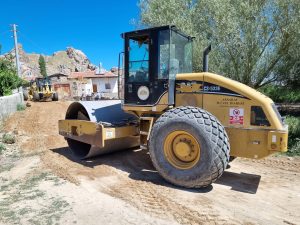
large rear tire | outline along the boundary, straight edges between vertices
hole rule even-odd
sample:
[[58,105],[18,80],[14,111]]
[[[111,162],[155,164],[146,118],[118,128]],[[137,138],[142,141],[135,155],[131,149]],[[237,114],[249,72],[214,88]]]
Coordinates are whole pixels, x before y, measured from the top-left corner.
[[38,92],[34,92],[33,95],[33,100],[36,101],[40,101],[41,97],[40,99],[40,96]]
[[228,137],[224,128],[218,120],[210,113],[200,108],[187,106],[189,107],[180,107],[172,109],[164,113],[155,123],[151,132],[149,144],[149,151],[154,166],[164,179],[176,185],[189,188],[196,188],[208,186],[222,175],[229,161],[229,153],[230,149]]
[[27,90],[23,90],[23,95],[24,101],[27,101],[29,99],[29,95]]
[[58,93],[55,92],[54,94],[53,92],[52,101],[58,101]]

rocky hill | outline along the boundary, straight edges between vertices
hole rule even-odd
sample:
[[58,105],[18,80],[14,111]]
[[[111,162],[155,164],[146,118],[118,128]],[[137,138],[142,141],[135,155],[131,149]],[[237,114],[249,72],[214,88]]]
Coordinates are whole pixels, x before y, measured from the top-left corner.
[[[52,56],[43,55],[45,59],[46,63],[47,74],[50,75],[57,73],[61,73],[67,75],[68,75],[72,72],[76,71],[81,72],[90,71],[94,71],[96,68],[96,66],[92,64],[85,54],[80,50],[69,47],[64,51],[56,51]],[[39,64],[38,62],[40,54],[32,53],[26,53],[21,45],[18,46],[19,51],[21,67],[21,73],[25,79],[30,79],[40,75]],[[2,56],[15,62],[15,54],[13,48],[11,51]]]

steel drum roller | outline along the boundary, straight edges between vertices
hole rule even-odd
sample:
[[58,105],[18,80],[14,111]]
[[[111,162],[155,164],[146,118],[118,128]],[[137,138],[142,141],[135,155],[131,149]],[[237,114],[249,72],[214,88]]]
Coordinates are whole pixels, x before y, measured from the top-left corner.
[[[132,114],[127,113],[122,110],[120,100],[104,100],[102,101],[87,101],[75,102],[70,105],[67,111],[65,119],[70,120],[85,120],[97,123],[101,123],[105,126],[112,127],[120,126],[131,123],[134,123],[138,121],[138,118]],[[105,154],[117,151],[139,146],[139,136],[126,136],[128,137],[119,138],[115,139],[105,140],[105,146],[101,148],[97,146],[89,144],[84,143],[79,141],[68,138],[66,139],[70,148],[75,156],[79,158],[84,159],[99,155]]]

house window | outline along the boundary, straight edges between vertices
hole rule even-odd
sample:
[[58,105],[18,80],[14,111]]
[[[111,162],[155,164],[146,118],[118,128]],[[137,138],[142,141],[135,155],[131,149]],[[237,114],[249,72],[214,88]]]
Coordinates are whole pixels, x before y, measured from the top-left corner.
[[109,83],[105,83],[105,89],[111,89],[111,84]]
[[97,85],[95,84],[93,84],[93,91],[95,94],[98,90],[97,89]]

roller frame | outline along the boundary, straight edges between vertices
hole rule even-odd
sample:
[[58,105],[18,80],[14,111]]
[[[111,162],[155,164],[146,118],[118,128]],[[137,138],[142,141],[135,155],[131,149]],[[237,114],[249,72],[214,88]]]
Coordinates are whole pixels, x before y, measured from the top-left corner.
[[105,127],[101,124],[98,124],[94,122],[82,120],[59,120],[59,134],[67,138],[71,139],[102,148],[105,147],[105,142],[106,140],[122,138],[130,136],[134,136],[139,135],[139,128],[135,125],[131,125],[119,127]]

